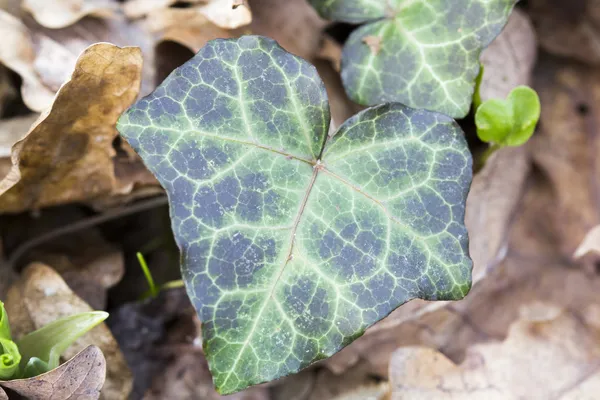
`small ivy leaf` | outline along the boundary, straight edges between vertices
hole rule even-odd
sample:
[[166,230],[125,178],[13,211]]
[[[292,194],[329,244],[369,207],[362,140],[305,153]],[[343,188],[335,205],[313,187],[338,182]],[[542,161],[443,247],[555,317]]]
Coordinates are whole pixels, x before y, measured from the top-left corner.
[[192,59],[172,73],[154,93],[133,105],[119,120],[118,129],[140,155],[168,192],[174,234],[182,255],[182,277],[203,325],[204,349],[218,392],[227,394],[293,373],[344,348],[373,324],[410,299],[460,299],[469,291],[471,263],[467,253],[468,240],[464,222],[464,205],[472,174],[471,157],[461,130],[453,120],[440,114],[414,110],[398,104],[388,104],[366,110],[346,121],[325,147],[330,119],[326,90],[313,65],[287,52],[271,39],[258,36],[245,36],[239,39],[211,41]]
[[519,86],[511,91],[506,100],[492,99],[484,102],[477,110],[475,118],[478,136],[484,142],[497,144],[501,146],[520,146],[527,142],[532,135],[539,120],[541,111],[541,107],[539,98],[535,90],[525,86]]
[[[363,105],[372,105],[388,102],[399,102],[411,107],[432,110],[458,118],[466,116],[469,110],[479,69],[479,58],[481,53],[502,30],[514,5],[517,0],[370,0],[313,0],[312,4],[322,16],[340,21],[357,22],[372,21],[355,30],[345,44],[342,57],[342,78],[345,89],[352,100]],[[381,38],[380,51],[374,53],[363,40],[371,36]],[[367,11],[365,19],[360,17],[363,6]]]

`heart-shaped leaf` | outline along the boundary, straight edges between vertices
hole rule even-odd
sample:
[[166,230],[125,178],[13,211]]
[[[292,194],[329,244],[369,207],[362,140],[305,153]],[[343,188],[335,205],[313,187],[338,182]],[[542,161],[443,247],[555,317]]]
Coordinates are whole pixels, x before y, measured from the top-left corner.
[[478,107],[475,118],[479,138],[484,142],[497,144],[501,146],[519,146],[527,142],[534,132],[535,128],[540,117],[541,109],[540,101],[536,92],[531,88],[524,86],[519,86],[511,91],[506,100],[496,99],[487,100]]
[[182,253],[182,276],[203,324],[204,347],[218,392],[229,393],[292,373],[318,360],[329,357],[362,334],[364,330],[410,299],[460,299],[469,291],[471,262],[467,254],[468,237],[463,223],[465,198],[471,181],[471,157],[460,128],[452,119],[436,113],[410,109],[398,104],[387,104],[366,110],[345,122],[326,145],[330,116],[325,88],[313,65],[285,51],[271,39],[247,35],[237,40],[212,40],[192,59],[172,73],[153,94],[137,102],[120,119],[117,127],[168,191],[174,235]]
[[[506,23],[510,12],[517,0],[311,0],[312,4],[324,18],[355,23],[368,22],[353,32],[345,44],[342,59],[342,77],[345,89],[353,100],[364,105],[372,105],[390,101],[400,102],[409,106],[441,112],[456,118],[463,117],[468,113],[479,68],[480,53],[500,32]],[[377,46],[369,45],[376,40]]]

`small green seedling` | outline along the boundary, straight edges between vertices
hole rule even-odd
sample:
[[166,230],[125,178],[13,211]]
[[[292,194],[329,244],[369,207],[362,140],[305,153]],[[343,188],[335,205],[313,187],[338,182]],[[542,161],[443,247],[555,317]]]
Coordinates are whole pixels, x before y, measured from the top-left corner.
[[496,99],[491,99],[484,102],[477,108],[475,119],[478,137],[483,141],[491,145],[485,159],[494,151],[502,147],[511,146],[520,146],[527,142],[533,134],[540,117],[541,107],[539,98],[536,91],[526,86],[519,86],[511,91],[506,100]]
[[137,252],[136,255],[141,268],[148,283],[149,289],[142,297],[143,300],[149,297],[156,298],[161,291],[171,289],[184,287],[184,283],[182,280],[178,280],[167,282],[159,286],[156,286],[153,277],[145,259],[141,252]]
[[59,364],[60,355],[76,340],[84,334],[102,322],[108,317],[108,313],[99,311],[82,313],[59,319],[25,336],[17,341],[13,341],[7,314],[3,303],[0,301],[0,380],[7,380],[33,377],[57,368]]

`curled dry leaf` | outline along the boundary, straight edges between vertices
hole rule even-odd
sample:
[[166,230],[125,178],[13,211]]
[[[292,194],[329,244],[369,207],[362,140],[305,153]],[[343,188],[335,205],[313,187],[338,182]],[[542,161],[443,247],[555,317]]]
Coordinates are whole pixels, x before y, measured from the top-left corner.
[[600,48],[598,44],[600,40],[600,3],[595,0],[577,0],[568,2],[553,0],[531,0],[529,4],[529,12],[535,24],[541,46],[547,51],[556,55],[567,56],[594,65],[600,64]]
[[484,73],[480,88],[480,96],[482,101],[495,98],[503,99],[509,94],[511,90],[520,85],[530,85],[532,71],[537,58],[537,40],[533,26],[527,15],[516,8],[512,13],[503,31],[482,54],[481,61],[484,65]]
[[[100,349],[95,346],[89,346],[77,354],[68,361],[57,368],[41,375],[27,379],[22,379],[0,382],[1,385],[31,400],[45,400],[49,399],[72,400],[94,400],[100,398],[100,391],[105,382],[106,368],[106,361]],[[2,391],[0,387],[0,400],[2,400]]]
[[50,1],[42,0],[23,0],[22,6],[24,10],[32,14],[36,21],[41,25],[53,29],[62,28],[73,24],[86,16],[105,17],[112,17],[116,7],[115,1],[107,0],[54,0]]
[[582,314],[548,305],[538,304],[524,309],[519,320],[511,325],[508,337],[504,342],[479,345],[470,348],[464,361],[458,366],[436,350],[422,347],[401,348],[394,353],[390,365],[391,399],[425,399],[430,400],[457,399],[488,399],[492,400],[523,399],[569,399],[592,398],[600,386],[600,343],[597,339],[600,332],[600,308],[594,306],[587,309]]
[[[78,313],[92,311],[91,307],[75,294],[71,290],[60,276],[51,268],[41,263],[34,263],[25,269],[20,278],[9,290],[5,304],[7,312],[10,318],[13,337],[20,337],[45,325],[60,318]],[[107,361],[107,372],[106,381],[102,393],[103,397],[107,399],[126,399],[132,389],[132,376],[116,341],[105,324],[101,324],[76,341],[63,355],[66,359],[72,357],[81,350],[90,345],[97,345],[102,351]]]
[[3,39],[3,44],[0,48],[0,63],[19,74],[23,81],[21,89],[22,96],[25,103],[29,108],[35,111],[41,111],[51,104],[54,96],[54,92],[44,85],[38,76],[33,66],[36,58],[35,50],[32,37],[29,31],[22,22],[15,17],[0,9],[0,35]]
[[138,48],[120,48],[111,44],[101,43],[89,47],[79,58],[71,80],[61,88],[51,108],[47,110],[25,138],[14,144],[12,155],[13,168],[0,184],[0,211],[13,212],[76,201],[82,201],[111,194],[118,185],[114,174],[113,163],[114,150],[112,144],[116,135],[115,124],[118,117],[134,101],[139,89],[142,59]]

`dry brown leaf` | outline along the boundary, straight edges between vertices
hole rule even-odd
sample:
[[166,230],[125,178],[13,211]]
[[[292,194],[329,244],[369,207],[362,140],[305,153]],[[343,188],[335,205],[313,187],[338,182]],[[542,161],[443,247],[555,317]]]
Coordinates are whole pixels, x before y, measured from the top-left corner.
[[556,55],[567,56],[587,63],[596,65],[600,64],[600,3],[596,0],[575,0],[571,1],[551,0],[530,0],[528,9],[536,28],[541,46],[547,51]]
[[485,68],[480,90],[480,94],[482,101],[495,98],[503,99],[509,94],[511,90],[520,85],[530,85],[532,71],[537,58],[537,41],[533,25],[526,14],[517,9],[512,12],[506,26],[499,36],[482,53],[481,60]]
[[54,92],[42,83],[33,66],[36,58],[34,45],[32,36],[26,26],[17,18],[0,9],[0,35],[3,39],[3,44],[0,48],[0,63],[19,74],[23,81],[21,89],[23,100],[28,107],[35,111],[42,111],[51,103],[54,96]]
[[80,57],[71,79],[60,90],[51,108],[47,110],[25,138],[14,145],[12,154],[13,168],[0,184],[0,212],[14,212],[69,202],[80,201],[111,194],[117,185],[113,169],[113,140],[117,134],[115,127],[117,118],[134,101],[139,89],[142,58],[138,48],[122,48],[109,44],[96,44],[87,49]]
[[342,46],[335,40],[329,36],[325,34],[323,38],[321,47],[316,57],[319,59],[327,60],[330,61],[336,72],[340,72],[341,68]]
[[[52,268],[40,263],[34,263],[25,269],[20,280],[9,289],[5,305],[10,319],[13,336],[17,338],[60,318],[78,313],[92,311],[91,307],[75,294],[71,290],[61,277]],[[90,345],[96,345],[101,349],[107,361],[107,374],[102,396],[106,399],[126,399],[132,388],[132,376],[116,341],[105,324],[101,324],[77,340],[63,355],[66,359],[72,357],[78,352]]]
[[[71,359],[57,368],[44,374],[31,378],[0,382],[1,385],[31,400],[46,400],[50,399],[63,400],[94,400],[99,398],[101,389],[105,382],[106,368],[106,361],[100,349],[95,346],[89,346],[77,354]],[[2,391],[0,387],[0,400]]]
[[6,392],[0,387],[0,400],[9,400],[7,394],[6,396]]
[[523,309],[519,320],[511,325],[507,339],[502,343],[494,343],[479,345],[470,348],[465,359],[460,365],[456,365],[442,354],[432,349],[421,347],[400,348],[394,353],[390,367],[392,399],[438,400],[451,399],[488,399],[492,400],[529,399],[594,399],[600,388],[600,310],[597,306],[589,308],[581,315],[575,312],[544,304],[536,304]]
[[116,4],[110,0],[54,0],[50,1],[44,0],[23,0],[22,6],[24,10],[32,14],[35,19],[39,24],[48,28],[56,29],[65,27],[73,24],[86,16],[91,16],[108,18],[114,15]]

